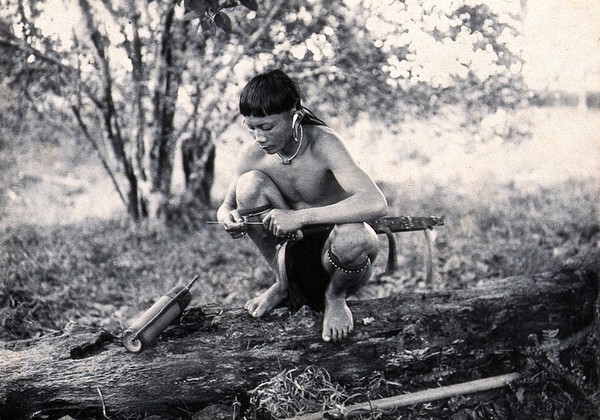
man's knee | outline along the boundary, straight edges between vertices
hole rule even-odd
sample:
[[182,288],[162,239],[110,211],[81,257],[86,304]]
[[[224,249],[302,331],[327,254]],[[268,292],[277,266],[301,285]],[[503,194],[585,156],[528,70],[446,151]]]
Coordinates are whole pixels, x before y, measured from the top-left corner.
[[246,208],[260,206],[270,204],[272,208],[278,208],[287,209],[289,206],[274,181],[264,172],[257,170],[253,170],[245,173],[238,177],[236,184],[236,197],[238,208]]
[[330,248],[342,264],[354,265],[363,261],[368,257],[373,262],[377,254],[379,246],[379,241],[377,235],[371,227],[365,223],[346,224],[336,225],[332,233]]

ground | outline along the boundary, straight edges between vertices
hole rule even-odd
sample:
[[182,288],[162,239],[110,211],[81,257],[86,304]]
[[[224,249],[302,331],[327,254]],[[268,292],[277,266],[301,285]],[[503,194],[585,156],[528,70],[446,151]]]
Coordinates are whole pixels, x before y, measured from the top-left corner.
[[[388,198],[391,213],[409,215],[446,215],[446,224],[437,239],[439,281],[435,287],[466,288],[482,280],[558,269],[599,248],[599,115],[598,111],[540,108],[512,117],[513,124],[506,124],[507,115],[499,115],[476,132],[457,127],[451,112],[435,121],[409,121],[394,136],[379,125],[364,123],[344,133],[355,151],[365,146],[363,138],[389,138],[394,140],[377,144],[378,155],[386,158],[377,162],[360,153],[361,165],[373,173]],[[47,144],[17,156],[18,166],[9,166],[0,189],[6,199],[2,212],[0,245],[0,340],[25,339],[61,330],[70,321],[104,327],[117,334],[139,313],[180,280],[189,280],[198,273],[201,277],[193,292],[193,306],[211,302],[239,306],[270,284],[273,277],[247,239],[233,240],[216,226],[134,227],[124,218],[118,202],[93,159],[59,152],[60,145]],[[381,418],[452,418],[456,420],[487,418],[593,418],[591,401],[599,395],[580,392],[599,381],[589,359],[593,359],[592,342],[569,361],[574,378],[583,370],[587,377],[581,389],[540,366],[532,375],[536,380],[517,388],[442,401],[386,414]],[[382,256],[375,266],[375,277],[357,298],[379,297],[423,287],[425,243],[422,232],[398,234],[399,270],[392,276],[384,275],[386,242],[382,237]],[[374,372],[361,389],[343,391],[350,395],[388,396],[400,391],[392,378],[385,378]],[[220,153],[215,194],[218,198],[225,184],[229,153]],[[517,142],[499,140],[509,126],[531,133],[531,137]],[[509,408],[520,406],[519,417]],[[73,166],[77,159],[87,164]]]

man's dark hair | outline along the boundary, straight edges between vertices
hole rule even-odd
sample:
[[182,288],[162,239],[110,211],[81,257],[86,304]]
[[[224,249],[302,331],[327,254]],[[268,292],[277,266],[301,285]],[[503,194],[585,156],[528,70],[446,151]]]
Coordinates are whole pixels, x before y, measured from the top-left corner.
[[281,70],[276,69],[265,72],[254,77],[244,88],[240,96],[239,107],[240,113],[244,116],[264,117],[264,116],[277,114],[294,109],[304,111],[303,124],[327,125],[309,110],[302,106],[299,88],[297,83],[295,82]]

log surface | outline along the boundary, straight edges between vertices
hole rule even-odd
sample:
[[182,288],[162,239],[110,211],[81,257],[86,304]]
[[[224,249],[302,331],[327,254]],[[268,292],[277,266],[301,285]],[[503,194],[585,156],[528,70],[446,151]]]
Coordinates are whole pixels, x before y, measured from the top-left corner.
[[326,369],[340,383],[352,383],[376,371],[403,383],[431,384],[443,376],[452,383],[518,370],[530,334],[540,335],[545,329],[560,329],[559,338],[569,336],[589,326],[593,319],[599,278],[596,273],[565,272],[527,277],[514,277],[486,282],[472,289],[441,292],[413,292],[376,300],[350,301],[355,321],[355,330],[344,343],[323,343],[320,336],[322,316],[304,307],[294,315],[282,308],[260,320],[253,319],[243,309],[218,307],[192,308],[183,318],[182,325],[168,328],[153,345],[139,354],[128,353],[114,334],[81,325],[69,325],[62,333],[33,340],[0,343],[0,418],[23,418],[34,414],[85,413],[107,413],[184,414],[247,392],[287,368],[315,365]]

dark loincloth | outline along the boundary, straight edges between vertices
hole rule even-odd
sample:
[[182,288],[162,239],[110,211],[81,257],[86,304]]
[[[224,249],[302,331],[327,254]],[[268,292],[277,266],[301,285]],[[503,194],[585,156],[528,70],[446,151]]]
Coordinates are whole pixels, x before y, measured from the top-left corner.
[[304,239],[297,241],[292,241],[287,243],[285,262],[289,291],[289,305],[291,310],[296,310],[306,305],[317,311],[323,311],[325,307],[325,293],[330,281],[330,274],[322,267],[322,258],[323,248],[332,228],[303,231]]
[[[287,303],[291,310],[295,311],[306,305],[317,311],[323,311],[325,307],[325,293],[330,281],[330,275],[322,266],[323,247],[333,228],[329,227],[303,231],[303,239],[296,241],[287,241],[285,252],[285,266],[289,296]],[[238,211],[242,215],[252,220],[264,214],[273,208],[267,203],[266,205]]]

